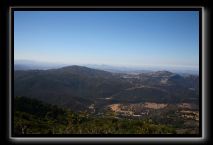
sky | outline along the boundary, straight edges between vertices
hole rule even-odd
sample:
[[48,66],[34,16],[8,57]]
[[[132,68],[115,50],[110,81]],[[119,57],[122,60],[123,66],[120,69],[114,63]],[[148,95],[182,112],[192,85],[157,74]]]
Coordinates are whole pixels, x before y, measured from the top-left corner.
[[166,66],[192,68],[199,68],[199,15],[198,11],[14,11],[14,60],[30,60],[57,63],[74,64],[102,64],[120,66]]

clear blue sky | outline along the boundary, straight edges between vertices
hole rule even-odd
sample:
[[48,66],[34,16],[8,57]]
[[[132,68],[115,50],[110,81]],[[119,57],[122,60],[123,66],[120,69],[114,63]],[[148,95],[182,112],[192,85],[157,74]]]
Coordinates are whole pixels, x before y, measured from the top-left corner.
[[198,68],[199,64],[199,13],[196,11],[153,11],[109,11],[60,11],[34,11],[16,11],[14,17],[14,56],[16,60],[24,59],[27,60],[34,60],[48,62],[52,62],[72,64],[104,64],[126,66],[180,66]]

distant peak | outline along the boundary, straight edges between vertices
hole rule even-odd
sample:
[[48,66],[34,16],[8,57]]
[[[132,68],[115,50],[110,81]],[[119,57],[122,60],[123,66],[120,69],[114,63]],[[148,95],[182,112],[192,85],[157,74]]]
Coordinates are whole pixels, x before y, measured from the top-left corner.
[[163,71],[156,71],[151,73],[156,74],[164,74],[169,75],[174,74],[172,72],[165,70],[161,70]]
[[60,68],[63,69],[73,69],[82,68],[86,68],[91,69],[89,68],[84,66],[74,65],[69,65],[71,66],[67,66]]
[[94,76],[101,76],[99,75],[104,76],[104,75],[108,76],[112,74],[106,71],[95,69],[83,66],[76,65],[72,65],[70,66],[63,67],[57,70],[60,71],[70,73],[85,75]]
[[163,74],[174,74],[172,72],[165,70],[161,70],[163,71],[156,71],[156,73]]

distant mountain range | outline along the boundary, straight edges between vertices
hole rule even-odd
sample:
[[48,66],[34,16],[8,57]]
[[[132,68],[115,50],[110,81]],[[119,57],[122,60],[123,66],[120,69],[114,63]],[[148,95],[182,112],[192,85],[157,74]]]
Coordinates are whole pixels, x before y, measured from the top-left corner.
[[[137,74],[142,73],[153,72],[161,70],[168,70],[174,73],[177,73],[181,75],[188,75],[190,74],[199,75],[199,70],[193,69],[188,69],[172,67],[153,67],[149,66],[139,67],[132,67],[128,66],[124,67],[125,66],[117,66],[101,64],[81,64],[81,66],[85,66],[90,68],[102,70],[114,73],[120,73]],[[55,63],[41,62],[29,60],[15,60],[14,63],[14,69],[17,70],[36,70],[34,69],[41,70],[45,70],[50,69],[59,68],[71,65],[74,65],[72,64],[67,64]]]
[[14,96],[24,96],[37,99],[49,103],[65,107],[77,111],[88,109],[91,104],[95,104],[96,109],[100,109],[112,103],[135,103],[148,101],[153,102],[162,102],[171,103],[188,102],[199,103],[199,75],[190,75],[182,76],[178,74],[167,71],[146,72],[134,74],[130,73],[114,73],[102,70],[90,68],[83,66],[74,65],[65,67],[43,70],[24,70],[26,69],[19,70],[16,68],[14,72]]
[[14,70],[36,70],[34,69],[44,70],[48,69],[59,68],[67,65],[63,64],[49,63],[44,62],[40,62],[29,60],[15,60],[14,63]]

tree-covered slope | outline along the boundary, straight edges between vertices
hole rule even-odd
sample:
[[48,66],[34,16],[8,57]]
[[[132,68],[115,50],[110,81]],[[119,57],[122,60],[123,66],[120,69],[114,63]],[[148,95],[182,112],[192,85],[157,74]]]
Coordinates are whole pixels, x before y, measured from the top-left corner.
[[142,120],[138,120],[118,119],[114,118],[110,112],[106,112],[104,116],[98,117],[91,116],[86,112],[81,112],[77,114],[68,110],[60,108],[56,106],[52,105],[33,99],[22,97],[16,97],[14,101],[15,101],[14,112],[14,121],[13,119],[14,127],[14,135],[37,134],[171,134],[176,133],[173,127],[161,124],[157,124],[153,123],[151,119]]

